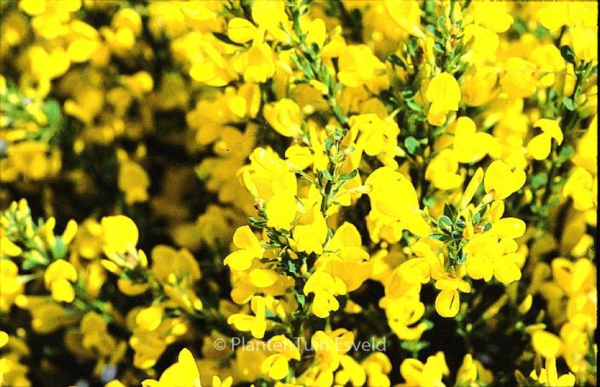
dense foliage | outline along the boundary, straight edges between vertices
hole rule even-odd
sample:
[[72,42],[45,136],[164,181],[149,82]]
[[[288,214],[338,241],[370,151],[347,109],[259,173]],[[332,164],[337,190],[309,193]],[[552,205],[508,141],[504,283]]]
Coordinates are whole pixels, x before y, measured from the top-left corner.
[[22,0],[0,2],[0,51],[0,385],[101,386],[378,386],[596,385],[597,304],[595,238],[597,231],[597,2],[507,2],[407,0],[253,0],[193,1]]

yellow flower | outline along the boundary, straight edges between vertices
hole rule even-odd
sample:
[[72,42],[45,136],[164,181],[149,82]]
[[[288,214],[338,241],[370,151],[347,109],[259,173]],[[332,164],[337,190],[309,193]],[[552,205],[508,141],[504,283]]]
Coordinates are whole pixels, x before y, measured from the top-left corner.
[[236,18],[231,19],[228,23],[227,36],[234,42],[243,44],[253,39],[256,33],[256,27],[249,21],[243,18]]
[[125,28],[130,29],[137,36],[142,30],[142,20],[140,15],[135,9],[131,8],[122,8],[113,15],[112,22],[112,26],[117,29],[121,28]]
[[519,167],[512,168],[501,160],[496,160],[489,165],[485,173],[484,186],[487,193],[491,193],[493,190],[494,200],[500,200],[505,199],[513,193],[519,190],[525,184],[526,178],[525,172]]
[[[464,248],[467,257],[466,266],[468,275],[474,279],[483,279],[489,282],[494,275],[501,282],[506,284],[517,280],[521,278],[520,264],[521,262],[521,255],[517,253],[518,245],[509,237],[500,240],[491,233],[476,234],[467,244]],[[524,231],[524,225],[522,226],[517,222],[511,225],[512,221],[507,218],[508,222],[506,226],[508,233],[521,236]],[[505,228],[501,224],[500,229]]]
[[265,118],[275,131],[286,137],[291,137],[293,138],[301,136],[302,132],[301,129],[302,115],[300,111],[300,108],[296,102],[290,99],[284,98],[277,101],[277,102],[265,105],[263,113]]
[[65,74],[69,70],[70,64],[69,54],[62,48],[56,48],[49,52],[40,46],[32,46],[28,52],[31,63],[31,72],[34,77],[38,79],[47,79],[51,80],[59,77]]
[[466,293],[470,292],[470,285],[465,281],[459,278],[447,274],[436,280],[435,287],[438,289],[443,290],[436,296],[435,305],[436,311],[443,317],[453,317],[458,314],[460,307],[460,296],[458,290]]
[[4,236],[2,236],[0,240],[0,253],[9,257],[17,257],[22,254],[22,249],[17,245],[12,242],[8,237]]
[[393,232],[394,238],[399,238],[402,230],[407,229],[416,235],[427,235],[431,233],[431,228],[421,215],[417,195],[414,187],[410,181],[402,174],[389,167],[381,167],[374,171],[365,181],[365,185],[373,188],[368,194],[371,200],[371,211],[368,218],[374,223],[369,226],[371,238],[375,240],[379,237],[379,233],[384,231],[385,227],[396,227]]
[[455,127],[453,149],[457,157],[459,163],[464,163],[469,164],[477,162],[484,158],[488,153],[494,140],[490,134],[483,132],[477,132],[475,124],[469,117],[459,117],[453,126]]
[[331,311],[337,311],[340,305],[335,296],[346,294],[346,287],[344,283],[340,278],[334,277],[330,274],[317,269],[310,277],[304,286],[303,293],[307,296],[314,292],[314,299],[311,306],[311,310],[317,317],[324,318],[328,317]]
[[344,85],[350,87],[357,87],[365,85],[374,93],[389,86],[389,80],[386,75],[386,66],[374,55],[369,47],[365,45],[354,45],[352,46],[346,46],[339,57],[339,63],[338,61],[339,70],[337,75],[340,82]]
[[261,245],[257,237],[251,230],[249,226],[242,226],[235,231],[233,239],[234,245],[240,249],[230,254],[225,258],[224,263],[234,270],[243,271],[251,267],[253,260],[262,258],[265,249]]
[[75,291],[71,283],[77,281],[77,272],[75,268],[71,263],[61,259],[59,259],[49,265],[44,275],[45,286],[52,292],[52,298],[58,302],[63,302],[72,303],[75,297]]
[[442,378],[450,374],[443,352],[438,352],[433,356],[429,356],[425,364],[418,360],[410,358],[403,360],[400,366],[400,372],[405,381],[405,383],[401,386],[443,386]]
[[328,229],[325,218],[319,208],[315,206],[298,219],[298,224],[293,228],[292,233],[293,240],[297,243],[296,247],[296,251],[301,252],[322,254],[323,250],[323,245],[328,237]]
[[264,297],[260,296],[253,296],[251,302],[251,308],[255,315],[255,316],[244,314],[233,314],[227,319],[228,324],[232,324],[238,331],[245,332],[251,332],[252,336],[259,339],[263,338],[267,327],[266,314],[266,301]]
[[200,43],[201,53],[197,60],[193,62],[189,72],[191,78],[206,85],[219,87],[226,86],[229,82],[237,77],[226,57],[222,44],[204,38]]
[[546,358],[555,358],[561,355],[563,351],[563,345],[561,339],[557,336],[549,332],[542,330],[537,330],[532,335],[532,344],[535,351],[541,355]]
[[427,330],[427,325],[423,322],[416,324],[423,316],[425,312],[425,305],[421,302],[417,288],[415,292],[410,292],[403,296],[396,298],[388,297],[384,297],[379,301],[379,306],[385,310],[389,326],[393,333],[397,335],[400,340],[419,340],[424,332]]
[[435,188],[442,190],[450,190],[456,188],[462,184],[464,178],[458,173],[459,165],[459,154],[452,149],[444,149],[435,156],[428,164],[425,174],[425,179],[429,180]]
[[386,165],[396,168],[397,166],[395,159],[397,147],[397,140],[400,130],[396,122],[390,117],[383,119],[372,113],[357,115],[353,116],[348,120],[352,131],[356,131],[358,135],[357,147],[365,152],[368,156],[376,156]]
[[[179,354],[178,361],[165,370],[158,381],[150,379],[145,380],[141,383],[145,387],[201,387],[200,377],[197,364],[191,352],[187,349],[183,349]],[[219,380],[219,384],[224,387],[226,385],[220,384]]]
[[509,5],[505,3],[485,2],[477,2],[473,4],[472,15],[476,24],[481,25],[497,33],[505,32],[509,29],[514,20],[510,13]]
[[136,327],[144,331],[153,331],[157,329],[160,325],[163,319],[164,312],[164,308],[160,305],[155,305],[150,307],[140,310],[137,314],[135,319]]
[[586,62],[593,62],[598,60],[598,37],[597,39],[598,30],[598,26],[583,26],[579,25],[571,28],[570,32],[572,40],[573,49],[575,57]]
[[470,386],[481,385],[487,385],[493,383],[493,377],[492,373],[484,368],[480,361],[474,359],[470,353],[465,355],[462,363],[457,373],[457,385],[466,385]]
[[19,7],[22,11],[31,16],[35,16],[40,15],[44,13],[46,9],[46,0],[21,0],[19,3]]
[[369,386],[379,386],[386,387],[391,385],[390,381],[388,376],[392,369],[392,365],[390,360],[383,352],[374,352],[370,354],[362,361],[361,366],[364,368],[367,375]]
[[565,197],[571,197],[573,200],[573,207],[579,211],[585,211],[597,207],[597,200],[598,196],[597,191],[597,177],[593,177],[587,170],[581,167],[576,167],[571,174],[563,187],[562,194]]
[[40,334],[48,334],[54,332],[62,327],[69,326],[77,322],[80,318],[64,308],[51,297],[45,296],[23,296],[16,299],[16,303],[18,307],[29,311],[32,315],[31,324],[33,331]]
[[253,1],[252,8],[252,18],[254,22],[260,26],[276,27],[288,20],[285,10],[285,4],[283,1],[261,0]]
[[348,292],[356,290],[370,277],[372,270],[372,264],[369,260],[369,254],[363,249],[362,244],[361,237],[355,226],[345,221],[336,231],[326,249],[336,253],[326,253],[320,256],[315,263],[315,267],[339,278],[345,283]]
[[125,216],[120,215],[116,216],[111,216],[102,218],[101,223],[103,231],[104,249],[110,253],[106,255],[114,253],[123,253],[134,249],[138,241],[139,233],[136,225],[131,219]]
[[[23,291],[24,287],[23,283],[19,280],[18,273],[19,268],[12,260],[0,258],[0,282],[3,284],[0,287],[0,311],[3,313],[8,313],[17,298]],[[2,248],[4,248],[4,239],[1,240]]]
[[515,57],[511,57],[505,62],[504,69],[505,71],[500,80],[500,84],[503,90],[508,93],[509,97],[514,98],[526,98],[532,96],[536,89],[536,84],[537,80],[535,76],[536,69],[536,65],[524,59]]
[[252,83],[264,83],[275,74],[275,62],[273,58],[273,53],[270,46],[266,43],[262,41],[263,37],[260,30],[258,31],[250,49],[235,61],[233,63],[235,70],[243,75],[245,82]]
[[491,101],[495,95],[496,85],[498,78],[498,74],[496,69],[490,66],[472,66],[462,77],[461,94],[463,102],[469,106],[481,106]]
[[168,246],[162,245],[158,245],[153,248],[151,255],[152,257],[152,269],[157,280],[164,284],[169,284],[169,278],[173,275],[180,277],[185,277],[187,282],[191,285],[201,279],[201,272],[198,262],[190,252],[186,249],[182,249],[178,251]]
[[144,202],[148,200],[148,194],[147,190],[150,184],[150,180],[147,173],[138,163],[131,161],[126,161],[121,164],[119,171],[118,182],[119,189],[125,194],[125,202],[130,205],[137,202]]
[[261,365],[261,372],[276,380],[280,380],[286,377],[289,372],[289,361],[293,359],[300,361],[300,352],[294,343],[286,337],[282,335],[278,335],[273,337],[268,341],[267,346],[268,348],[272,348],[279,353],[271,355],[264,359]]
[[563,134],[556,120],[545,119],[541,119],[534,122],[534,127],[539,127],[543,132],[531,139],[527,146],[527,149],[534,159],[541,160],[547,158],[551,150],[551,143],[552,139],[555,139],[558,145],[562,144],[563,138]]
[[542,26],[552,31],[556,31],[569,22],[569,12],[567,3],[555,2],[557,3],[550,3],[544,4],[544,6],[537,11],[536,16]]
[[460,208],[466,208],[473,198],[476,192],[483,181],[484,177],[484,173],[483,168],[479,167],[474,174],[472,178],[468,184],[461,198]]
[[534,369],[529,376],[535,380],[543,386],[564,386],[566,387],[575,385],[575,376],[571,373],[566,374],[559,377],[556,367],[556,362],[554,357],[547,357],[546,359],[545,368],[541,368],[539,375]]
[[55,175],[60,170],[61,164],[60,153],[45,143],[27,140],[10,145],[7,150],[7,168],[4,163],[2,166],[3,172],[0,180],[4,181],[5,179],[9,181],[15,180],[17,175],[21,175],[28,180],[41,180],[49,178]]
[[275,193],[266,204],[266,208],[265,212],[267,219],[267,226],[279,229],[290,230],[296,215],[296,198],[292,192],[286,190],[282,190]]
[[431,125],[442,125],[446,120],[446,116],[449,111],[458,111],[459,104],[461,100],[461,92],[460,87],[456,79],[451,74],[444,72],[435,76],[428,84],[426,92],[426,98],[431,104],[428,114],[428,120]]

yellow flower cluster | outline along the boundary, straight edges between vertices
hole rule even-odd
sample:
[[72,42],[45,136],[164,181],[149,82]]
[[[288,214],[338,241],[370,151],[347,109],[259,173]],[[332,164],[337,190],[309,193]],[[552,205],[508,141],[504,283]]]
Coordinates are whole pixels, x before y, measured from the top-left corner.
[[597,299],[595,237],[597,230],[597,126],[598,6],[596,2],[489,2],[462,0],[291,0],[160,1],[22,0],[0,3],[0,363],[0,386],[26,386],[38,384],[128,386],[366,386],[597,385]]

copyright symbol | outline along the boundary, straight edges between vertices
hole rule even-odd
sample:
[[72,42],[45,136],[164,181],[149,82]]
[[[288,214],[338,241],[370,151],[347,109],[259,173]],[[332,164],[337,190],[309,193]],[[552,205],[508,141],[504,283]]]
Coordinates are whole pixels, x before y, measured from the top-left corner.
[[219,351],[225,350],[227,346],[227,342],[224,339],[220,338],[214,341],[214,348]]

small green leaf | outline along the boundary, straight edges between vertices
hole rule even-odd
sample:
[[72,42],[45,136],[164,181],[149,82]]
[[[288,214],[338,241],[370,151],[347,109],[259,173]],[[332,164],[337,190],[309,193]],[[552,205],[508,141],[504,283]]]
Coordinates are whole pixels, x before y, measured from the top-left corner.
[[427,197],[423,199],[423,204],[427,207],[431,207],[435,205],[435,199],[432,197]]
[[433,46],[434,50],[438,52],[444,54],[442,53],[446,53],[445,52],[444,48],[440,42],[435,42]]
[[559,159],[561,159],[563,161],[569,159],[574,153],[574,149],[572,146],[568,145],[561,148],[559,154]]
[[412,110],[418,112],[424,112],[423,107],[422,107],[416,102],[412,99],[409,99],[405,100],[407,106]]
[[60,104],[55,100],[48,100],[44,105],[43,110],[47,118],[48,122],[48,127],[54,128],[58,128],[61,120],[61,111]]
[[478,212],[479,213],[475,213],[472,218],[472,223],[475,227],[480,222],[481,218],[481,214]]
[[438,220],[438,225],[441,230],[445,232],[451,232],[453,228],[453,224],[451,219],[447,216],[446,215],[442,215]]
[[455,210],[451,204],[445,203],[444,206],[444,215],[451,219],[453,219],[455,216],[456,212]]
[[390,54],[387,59],[390,62],[394,65],[404,68],[406,68],[406,67],[403,61],[395,54]]
[[467,257],[466,254],[462,248],[460,248],[457,253],[456,258],[456,262],[459,264],[463,264],[466,260]]
[[216,38],[221,41],[228,44],[240,47],[244,47],[244,45],[242,44],[237,43],[231,40],[227,35],[227,34],[215,32],[213,34],[215,37]]
[[56,237],[54,246],[52,248],[52,254],[54,258],[55,259],[59,259],[64,258],[68,250],[61,237]]
[[574,53],[571,47],[567,45],[564,45],[560,47],[560,51],[561,55],[565,61],[574,65],[576,64],[575,59]]
[[420,142],[415,138],[411,136],[409,136],[404,140],[404,144],[407,151],[409,153],[414,155],[419,148],[420,146]]
[[338,180],[345,181],[353,179],[358,173],[358,171],[356,168],[349,173],[340,175]]
[[574,111],[575,109],[574,103],[573,99],[569,97],[565,97],[564,99],[563,97],[563,103],[566,108],[571,111]]
[[531,179],[531,188],[535,190],[536,190],[546,185],[548,179],[546,173],[542,172],[535,174]]
[[411,88],[408,88],[404,90],[403,89],[402,94],[403,98],[408,100],[413,98],[415,94],[415,90]]
[[302,308],[303,307],[304,307],[306,300],[306,298],[304,294],[299,293],[295,293],[295,297],[298,302]]

